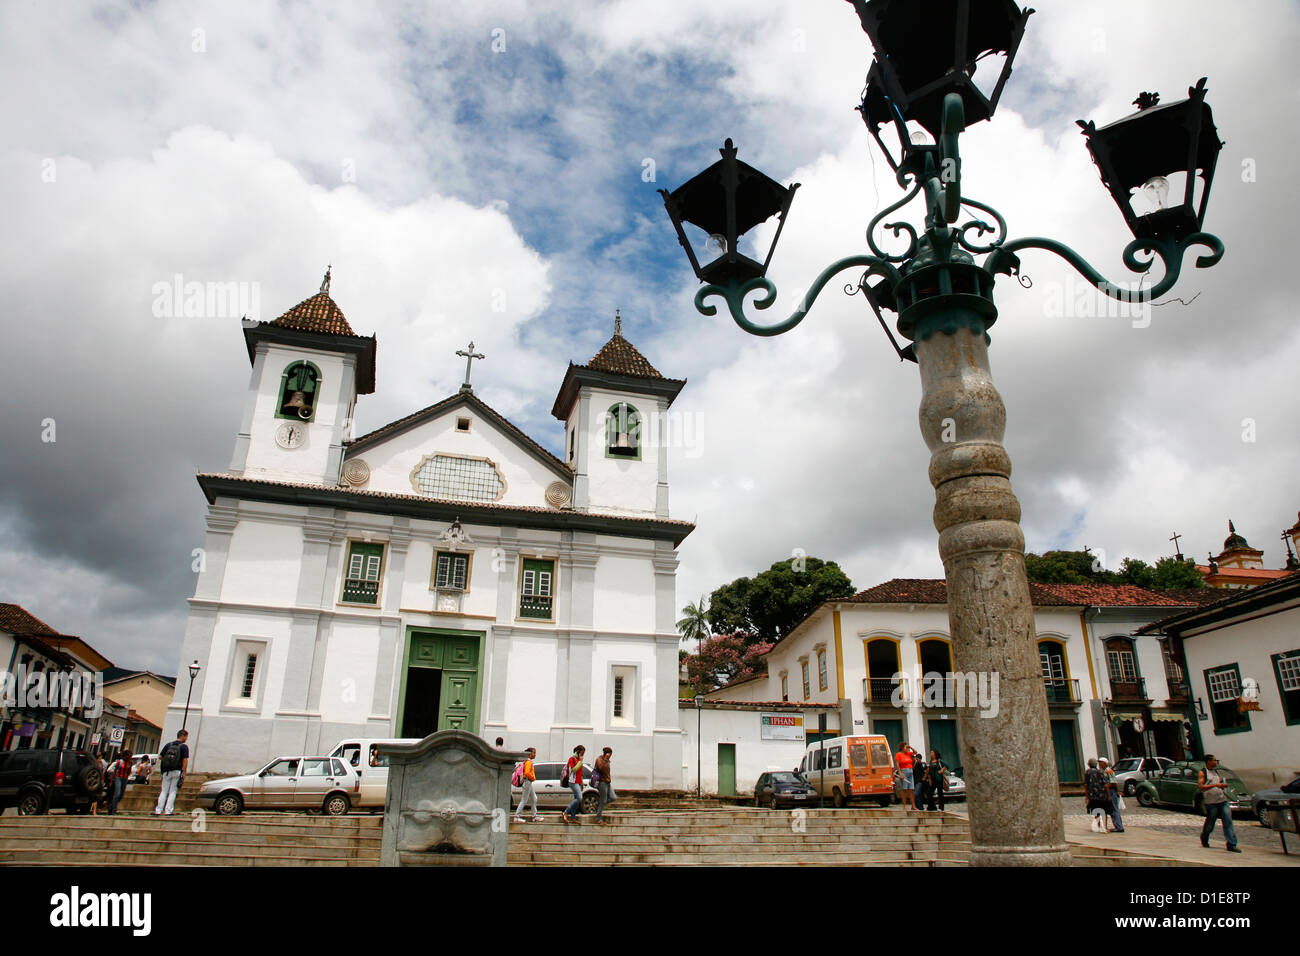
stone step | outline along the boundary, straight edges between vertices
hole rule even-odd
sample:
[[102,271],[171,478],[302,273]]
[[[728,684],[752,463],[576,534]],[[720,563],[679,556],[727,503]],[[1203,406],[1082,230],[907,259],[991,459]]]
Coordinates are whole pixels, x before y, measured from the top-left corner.
[[131,853],[113,854],[109,858],[70,851],[8,851],[0,853],[0,865],[29,866],[259,866],[291,867],[304,866],[378,866],[380,853],[376,849],[373,853],[355,854],[351,856],[305,857],[297,853],[285,853],[278,855],[241,855],[237,852],[209,853],[190,851]]

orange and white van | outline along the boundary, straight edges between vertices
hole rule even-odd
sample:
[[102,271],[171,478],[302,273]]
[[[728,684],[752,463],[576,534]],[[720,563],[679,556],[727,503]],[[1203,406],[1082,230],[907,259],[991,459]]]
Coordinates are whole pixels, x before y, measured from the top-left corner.
[[886,807],[895,800],[893,757],[887,738],[881,734],[832,738],[809,745],[799,768],[802,775],[824,800],[829,798],[837,808],[855,800],[873,800]]

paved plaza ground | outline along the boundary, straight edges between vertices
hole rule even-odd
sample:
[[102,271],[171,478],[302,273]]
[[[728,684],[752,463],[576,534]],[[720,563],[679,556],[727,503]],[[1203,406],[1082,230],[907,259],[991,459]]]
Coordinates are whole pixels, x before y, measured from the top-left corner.
[[[1288,834],[1286,843],[1291,855],[1283,855],[1281,840],[1276,832],[1263,827],[1253,818],[1237,817],[1234,824],[1242,854],[1231,854],[1226,851],[1221,826],[1217,824],[1208,849],[1200,847],[1199,835],[1204,819],[1192,813],[1160,808],[1142,808],[1133,800],[1128,800],[1128,808],[1121,813],[1126,832],[1101,834],[1090,831],[1090,816],[1084,811],[1084,798],[1080,796],[1062,797],[1067,840],[1092,846],[1109,847],[1215,866],[1300,866],[1300,836]],[[968,814],[963,801],[949,804],[946,809],[962,815]]]

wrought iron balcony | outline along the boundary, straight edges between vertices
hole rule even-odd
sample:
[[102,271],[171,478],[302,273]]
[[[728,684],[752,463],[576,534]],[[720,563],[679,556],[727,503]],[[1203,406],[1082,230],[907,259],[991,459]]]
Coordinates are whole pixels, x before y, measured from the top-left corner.
[[1078,679],[1044,678],[1045,688],[1049,704],[1069,704],[1081,702],[1079,683]]
[[865,702],[882,706],[900,706],[906,703],[909,698],[907,678],[897,679],[892,678],[863,678],[863,697]]
[[1168,700],[1185,703],[1191,701],[1191,688],[1187,681],[1172,677],[1167,677],[1168,689]]
[[1110,681],[1111,699],[1117,701],[1145,701],[1149,699],[1146,692],[1145,683],[1145,678],[1140,678],[1125,680],[1116,680],[1112,678]]

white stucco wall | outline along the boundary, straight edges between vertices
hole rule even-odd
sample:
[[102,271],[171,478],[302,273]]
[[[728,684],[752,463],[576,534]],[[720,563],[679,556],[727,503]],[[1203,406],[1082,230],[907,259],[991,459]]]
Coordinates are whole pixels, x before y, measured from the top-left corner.
[[[789,771],[797,767],[806,749],[806,741],[778,741],[761,739],[761,716],[764,711],[705,708],[698,712],[692,708],[679,708],[679,719],[682,732],[683,788],[689,792],[695,792],[697,777],[697,721],[704,744],[703,751],[699,753],[699,773],[703,793],[715,795],[718,791],[719,767],[718,744],[735,744],[736,786],[738,795],[752,795],[754,783],[761,774],[767,771]],[[814,717],[811,724],[815,730],[816,722]]]
[[225,602],[266,605],[294,605],[303,548],[301,527],[294,523],[251,520],[241,520],[234,531],[221,588],[221,600]]
[[[254,408],[245,472],[248,476],[288,480],[319,480],[324,475],[331,441],[337,427],[341,428],[355,399],[355,382],[342,354],[268,344],[261,382],[254,384],[253,394]],[[322,373],[312,422],[298,422],[305,428],[305,441],[296,449],[283,449],[275,441],[275,432],[287,419],[275,417],[279,407],[281,378],[286,369],[302,359],[314,364]],[[346,379],[344,400],[339,400],[340,379]]]
[[598,559],[595,575],[594,623],[603,630],[653,633],[655,629],[655,576],[652,558],[602,555]]
[[[587,430],[579,437],[579,455],[584,457],[589,481],[589,510],[628,514],[655,512],[660,455],[665,453],[660,444],[657,429],[661,416],[658,410],[658,399],[648,396],[584,387],[579,401],[588,403]],[[632,405],[641,417],[641,460],[606,457],[606,415],[611,407],[621,402]]]
[[1240,774],[1287,780],[1300,771],[1300,724],[1287,726],[1271,655],[1300,649],[1300,607],[1292,607],[1281,612],[1208,630],[1194,630],[1184,634],[1183,641],[1193,698],[1200,698],[1209,714],[1211,697],[1205,670],[1236,663],[1242,679],[1253,678],[1259,683],[1261,710],[1249,713],[1250,731],[1217,734],[1212,718],[1199,721],[1199,730],[1205,752],[1215,754],[1224,764]]
[[[544,493],[547,485],[562,478],[558,474],[524,451],[516,440],[509,437],[472,407],[461,406],[448,409],[436,417],[349,456],[363,459],[370,468],[370,478],[364,489],[411,495],[421,493],[412,482],[411,474],[425,456],[438,454],[488,459],[495,464],[506,486],[503,495],[494,503],[547,508]],[[470,418],[470,432],[456,431],[457,418]]]

